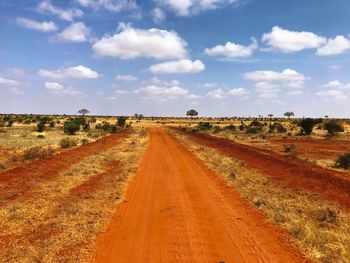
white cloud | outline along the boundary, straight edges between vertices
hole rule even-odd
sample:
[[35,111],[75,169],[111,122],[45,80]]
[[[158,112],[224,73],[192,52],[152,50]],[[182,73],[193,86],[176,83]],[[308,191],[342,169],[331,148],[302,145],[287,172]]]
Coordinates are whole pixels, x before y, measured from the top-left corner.
[[332,89],[325,91],[321,91],[317,93],[317,95],[323,97],[327,100],[331,99],[340,100],[340,101],[345,100],[348,98],[344,93],[342,90],[336,89]]
[[259,95],[259,97],[266,98],[276,97],[278,95],[276,94],[280,92],[280,89],[278,85],[269,83],[270,82],[259,82],[255,83],[255,88],[257,92]]
[[350,40],[346,38],[343,36],[337,36],[333,39],[328,39],[326,44],[323,46],[318,48],[316,54],[319,56],[328,56],[341,54],[350,49]]
[[57,27],[55,23],[51,21],[37,22],[37,21],[21,17],[17,17],[16,20],[17,24],[26,28],[33,29],[38,31],[47,32],[56,31],[57,29]]
[[204,52],[208,55],[211,56],[220,56],[230,58],[241,58],[250,57],[253,53],[256,48],[257,50],[257,43],[255,39],[252,39],[252,44],[248,46],[245,46],[233,43],[232,42],[228,42],[224,45],[218,45],[212,48],[206,48]]
[[161,8],[157,7],[153,9],[152,14],[153,21],[158,24],[159,24],[165,21],[166,19],[166,15],[165,13]]
[[236,4],[240,1],[236,0],[155,0],[158,4],[168,8],[173,11],[176,15],[181,16],[186,16],[190,15],[197,14],[203,11],[215,9],[219,8],[225,5],[232,4]]
[[117,75],[116,80],[129,81],[136,81],[139,79],[135,76],[131,75]]
[[90,33],[90,29],[82,22],[75,22],[77,23],[73,23],[70,25],[60,33],[57,36],[59,40],[69,42],[83,42],[88,41],[88,40]]
[[206,96],[211,98],[218,99],[222,99],[226,97],[226,95],[224,91],[220,88],[209,92],[208,92]]
[[202,71],[205,69],[205,65],[199,60],[193,61],[186,59],[180,59],[182,60],[166,62],[155,64],[149,67],[149,71],[153,73],[197,73]]
[[215,88],[219,86],[220,86],[220,84],[215,82],[207,82],[203,84],[198,85],[201,87],[206,88]]
[[324,88],[332,89],[336,89],[349,90],[350,88],[350,83],[346,84],[343,83],[338,80],[333,80],[322,86]]
[[240,96],[249,94],[249,91],[245,90],[247,89],[241,88],[234,88],[228,91],[229,96],[230,95],[236,96]]
[[45,82],[44,85],[47,90],[52,93],[58,95],[71,95],[75,96],[78,95],[82,95],[83,93],[71,87],[69,87],[65,88],[64,86],[59,83],[55,82]]
[[302,88],[304,85],[304,83],[307,79],[304,75],[294,70],[290,69],[286,69],[281,72],[269,71],[257,71],[249,72],[244,75],[245,79],[250,80],[257,82],[276,82],[282,84],[286,87],[295,88]]
[[123,10],[129,9],[133,9],[137,8],[137,5],[135,0],[78,0],[79,4],[84,7],[88,7],[92,8],[96,10],[103,9],[114,12],[119,12]]
[[45,85],[44,83],[45,88],[51,91],[60,91],[64,89],[63,85],[60,84],[56,82],[45,82]]
[[19,85],[19,82],[14,80],[8,79],[1,77],[0,78],[0,84],[1,86],[5,86],[14,87]]
[[194,94],[190,94],[188,90],[182,87],[178,81],[174,80],[170,82],[164,82],[156,78],[150,80],[150,84],[135,90],[134,91],[135,94],[143,94],[147,97],[144,99],[154,101],[161,103],[180,98],[191,99],[196,99],[200,97]]
[[307,32],[301,31],[303,32],[292,31],[286,30],[275,25],[270,33],[263,34],[262,41],[266,43],[271,49],[276,49],[286,53],[300,51],[304,49],[317,48],[325,44],[326,43],[326,39],[315,34],[311,32]]
[[174,58],[184,58],[187,54],[186,48],[187,44],[176,32],[163,30],[154,28],[147,30],[133,28],[129,25],[121,23],[119,27],[120,32],[111,36],[105,36],[94,44],[93,47],[94,52],[99,55],[117,57],[123,59],[128,59],[140,57],[150,57],[159,59]]
[[68,9],[66,10],[59,7],[53,6],[50,0],[44,0],[39,4],[38,9],[39,11],[44,13],[47,12],[58,16],[62,19],[68,21],[72,21],[76,18],[82,17],[84,13],[81,10],[77,9]]
[[40,77],[52,78],[56,79],[61,78],[65,78],[67,77],[79,79],[96,79],[100,77],[100,75],[96,72],[92,70],[91,69],[81,65],[75,67],[65,68],[60,69],[51,71],[50,70],[40,69],[38,73]]

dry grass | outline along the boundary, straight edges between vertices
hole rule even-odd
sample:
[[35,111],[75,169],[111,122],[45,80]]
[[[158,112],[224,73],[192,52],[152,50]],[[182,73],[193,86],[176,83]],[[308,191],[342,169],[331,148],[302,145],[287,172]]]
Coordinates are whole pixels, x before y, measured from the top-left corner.
[[280,183],[275,182],[264,176],[257,171],[249,168],[243,163],[235,159],[224,156],[213,149],[202,146],[192,141],[184,135],[171,131],[170,132],[178,139],[221,176],[247,200],[256,207],[264,212],[267,216],[269,220],[280,226],[290,234],[292,244],[304,254],[309,259],[315,262],[330,263],[342,263],[349,262],[350,256],[350,213],[342,209],[336,205],[323,200],[316,194],[297,189],[292,189]]
[[0,258],[0,262],[90,262],[93,256],[97,236],[105,230],[113,215],[117,204],[122,200],[128,181],[137,170],[141,158],[148,142],[148,135],[142,130],[138,129],[116,147],[104,152],[90,156],[73,165],[68,169],[62,172],[54,181],[38,182],[31,196],[25,200],[20,199],[5,203],[0,209]]

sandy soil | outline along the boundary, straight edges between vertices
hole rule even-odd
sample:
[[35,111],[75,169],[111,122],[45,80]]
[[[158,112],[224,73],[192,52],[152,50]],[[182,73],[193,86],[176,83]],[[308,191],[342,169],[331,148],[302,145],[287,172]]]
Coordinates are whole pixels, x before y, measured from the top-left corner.
[[187,133],[198,142],[209,147],[213,147],[226,155],[236,158],[243,161],[249,166],[260,171],[264,174],[278,180],[282,180],[287,183],[292,187],[317,192],[322,196],[332,201],[335,201],[349,209],[350,209],[350,179],[347,173],[339,172],[312,165],[308,163],[292,159],[272,151],[238,143],[231,140],[216,137],[201,133]]
[[241,198],[237,192],[227,186],[217,175],[161,128],[150,128],[151,137],[149,145],[138,173],[130,185],[124,202],[120,204],[113,220],[106,233],[102,235],[98,243],[96,262],[230,262],[251,263],[304,262],[303,258],[294,252],[286,243],[286,236],[274,226],[266,221],[263,215]]

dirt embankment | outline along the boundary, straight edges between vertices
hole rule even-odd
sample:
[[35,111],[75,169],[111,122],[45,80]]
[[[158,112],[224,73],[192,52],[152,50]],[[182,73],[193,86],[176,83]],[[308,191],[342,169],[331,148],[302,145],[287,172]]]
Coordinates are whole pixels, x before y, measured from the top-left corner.
[[98,246],[96,262],[231,262],[250,263],[254,262],[271,263],[305,262],[303,258],[286,245],[286,237],[274,226],[268,223],[263,215],[241,198],[237,192],[230,188],[211,170],[207,166],[161,128],[150,128],[151,139],[138,173],[130,185],[124,202],[118,206],[117,212],[107,232],[101,236]]
[[222,153],[237,159],[244,161],[247,165],[260,171],[264,174],[278,180],[282,180],[292,187],[300,188],[311,191],[315,191],[331,201],[335,201],[349,209],[350,209],[350,179],[347,174],[315,166],[311,164],[289,158],[268,150],[258,148],[251,146],[238,143],[231,140],[216,137],[201,133],[186,133],[197,142],[203,145],[214,148]]

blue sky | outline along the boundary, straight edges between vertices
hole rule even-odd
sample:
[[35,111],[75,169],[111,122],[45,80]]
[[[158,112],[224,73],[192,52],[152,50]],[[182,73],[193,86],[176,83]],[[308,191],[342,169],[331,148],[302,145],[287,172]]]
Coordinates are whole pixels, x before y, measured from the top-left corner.
[[285,111],[294,111],[297,116],[318,116],[349,117],[350,87],[350,77],[348,73],[350,66],[350,2],[346,0],[301,0],[287,1],[265,0],[152,0],[146,1],[112,0],[0,0],[0,113],[74,113],[83,106],[95,114],[132,115],[139,112],[145,115],[182,116],[190,108],[196,108],[202,116],[252,116],[272,114],[282,116]]

